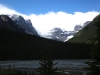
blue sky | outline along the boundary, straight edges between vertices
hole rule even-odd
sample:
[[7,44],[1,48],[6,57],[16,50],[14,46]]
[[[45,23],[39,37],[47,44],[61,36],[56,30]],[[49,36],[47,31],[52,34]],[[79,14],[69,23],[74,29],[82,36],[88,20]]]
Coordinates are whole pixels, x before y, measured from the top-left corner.
[[50,11],[58,12],[59,11],[63,11],[68,13],[79,12],[77,11],[81,12],[94,11],[92,10],[96,11],[100,11],[100,7],[99,9],[100,5],[100,0],[0,0],[0,3],[5,5],[6,6],[7,6],[15,10],[17,10],[17,11],[28,15],[33,13],[36,14],[44,14]]
[[38,32],[39,33],[44,35],[49,33],[47,33],[47,32],[55,27],[60,27],[58,28],[64,29],[68,31],[72,31],[74,28],[74,26],[78,24],[78,25],[82,25],[87,21],[92,21],[94,17],[98,15],[99,13],[100,15],[100,0],[0,0],[0,14],[15,14],[23,16],[26,19],[30,19],[33,25]]

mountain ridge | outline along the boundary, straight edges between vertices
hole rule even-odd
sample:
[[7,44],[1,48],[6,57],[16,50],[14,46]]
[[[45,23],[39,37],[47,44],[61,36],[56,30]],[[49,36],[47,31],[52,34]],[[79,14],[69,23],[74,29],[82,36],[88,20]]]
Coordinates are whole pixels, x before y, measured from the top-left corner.
[[17,23],[19,28],[23,28],[26,32],[26,33],[34,35],[38,35],[37,31],[36,30],[33,26],[30,19],[25,19],[20,15],[13,14],[9,16],[15,23]]
[[82,24],[81,24],[74,26],[74,30],[72,31],[67,31],[57,27],[54,28],[47,33],[50,34],[45,36],[45,37],[51,39],[60,41],[65,42],[69,39],[76,35],[77,31],[78,32],[83,28],[88,25],[91,21],[85,21],[87,22],[83,23],[83,27]]
[[[20,15],[13,14],[11,15],[5,15],[9,17],[9,19],[13,19],[11,20],[13,21],[17,24],[14,24],[14,25],[10,27],[10,26],[9,24],[8,29],[10,29],[14,31],[23,32],[28,34],[35,35],[46,38],[51,39],[58,41],[60,41],[64,42],[71,38],[70,36],[75,36],[75,34],[87,25],[87,23],[91,22],[90,21],[86,21],[83,25],[84,26],[80,25],[77,25],[75,26],[73,31],[67,31],[60,28],[56,27],[49,31],[48,34],[44,35],[46,36],[41,36],[41,34],[38,34],[38,33],[34,27],[33,26],[30,19],[23,19],[25,18]],[[7,27],[6,24],[4,28]],[[17,31],[16,29],[17,27]]]
[[[84,58],[88,59],[89,57],[90,47],[89,45],[80,43],[81,44],[75,43],[63,42],[50,39],[44,38],[39,36],[28,34],[21,28],[19,30],[18,24],[17,24],[13,21],[12,20],[12,19],[5,15],[0,15],[0,60],[7,60],[5,61],[10,60],[36,60],[40,59],[41,51],[44,49],[48,50],[49,49],[51,50],[52,54],[54,59],[86,59]],[[50,48],[47,49],[48,46],[50,46]],[[85,57],[84,55],[85,53]]]
[[96,26],[96,22],[100,22],[100,14],[98,15],[87,25],[74,36],[74,37],[69,40],[68,41],[68,42],[79,43],[87,43],[91,44],[91,40],[89,39],[91,39],[95,36],[97,27]]
[[5,29],[9,29],[13,31],[21,32],[25,33],[25,32],[22,28],[18,28],[18,25],[14,22],[6,15],[0,15],[0,27]]

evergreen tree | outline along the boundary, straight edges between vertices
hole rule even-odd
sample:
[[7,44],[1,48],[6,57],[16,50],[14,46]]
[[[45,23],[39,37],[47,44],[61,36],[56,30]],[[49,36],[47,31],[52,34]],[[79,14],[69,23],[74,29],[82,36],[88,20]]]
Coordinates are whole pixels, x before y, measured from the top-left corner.
[[39,63],[40,65],[40,67],[38,69],[39,75],[54,75],[58,73],[56,72],[57,70],[58,69],[53,66],[57,64],[56,62],[54,65],[53,60],[51,54],[49,47],[50,49],[49,45],[48,47],[43,47],[43,51],[41,52],[42,56],[41,54],[41,59]]
[[86,74],[89,75],[100,75],[100,18],[97,20],[95,20],[95,24],[97,25],[96,35],[95,39],[94,37],[92,41],[94,41],[94,43],[91,53],[91,57],[92,61],[90,62],[86,62],[84,63],[88,64],[89,67],[86,68],[90,71]]

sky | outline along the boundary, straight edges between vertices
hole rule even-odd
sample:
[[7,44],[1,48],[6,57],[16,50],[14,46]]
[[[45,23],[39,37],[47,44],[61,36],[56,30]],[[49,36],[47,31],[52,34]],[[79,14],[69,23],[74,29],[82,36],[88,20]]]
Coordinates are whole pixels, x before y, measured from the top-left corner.
[[31,21],[33,25],[38,32],[39,33],[44,34],[55,27],[59,27],[68,31],[72,31],[73,30],[75,25],[78,24],[82,24],[87,21],[92,21],[94,17],[98,15],[100,12],[100,0],[0,0],[0,14],[16,14],[21,15],[26,19],[31,19]]

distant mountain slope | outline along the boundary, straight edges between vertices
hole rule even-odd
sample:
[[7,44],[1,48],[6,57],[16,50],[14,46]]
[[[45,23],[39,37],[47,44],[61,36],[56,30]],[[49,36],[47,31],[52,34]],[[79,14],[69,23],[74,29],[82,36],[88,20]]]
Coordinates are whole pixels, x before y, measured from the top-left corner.
[[91,22],[92,21],[87,21],[82,24],[77,25],[74,27],[74,31],[79,31],[80,30]]
[[100,14],[94,18],[92,22],[91,22],[77,33],[74,37],[69,40],[68,41],[68,42],[79,43],[90,43],[89,39],[93,38],[95,35],[97,26],[96,28],[96,22],[100,22]]
[[89,21],[87,21],[81,24],[77,25],[76,24],[73,31],[67,31],[58,27],[56,27],[49,31],[48,34],[47,34],[44,36],[43,37],[55,40],[65,42],[69,39],[73,37],[74,35],[88,24],[91,22]]
[[59,41],[65,42],[66,39],[67,41],[67,37],[72,35],[73,36],[78,32],[73,31],[69,31],[63,30],[60,28],[54,27],[56,28],[54,28],[47,33],[49,34],[44,37],[47,38]]

